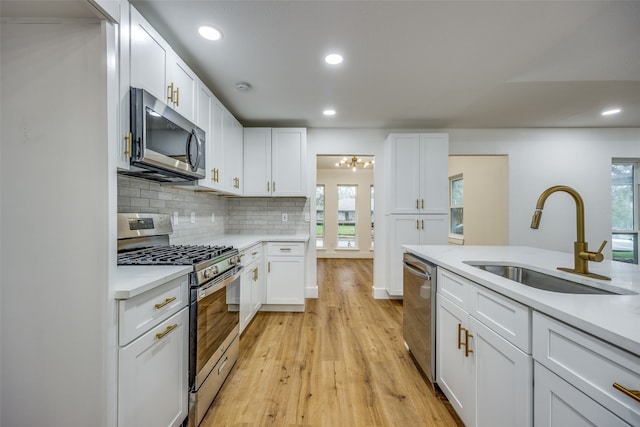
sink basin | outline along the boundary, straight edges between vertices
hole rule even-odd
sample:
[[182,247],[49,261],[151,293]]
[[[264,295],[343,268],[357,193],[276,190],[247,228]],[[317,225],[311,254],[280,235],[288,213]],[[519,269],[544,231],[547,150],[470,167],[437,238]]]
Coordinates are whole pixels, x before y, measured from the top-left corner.
[[494,264],[464,261],[467,264],[486,271],[531,287],[543,290],[562,293],[581,294],[605,294],[609,295],[622,294],[634,294],[632,292],[617,288],[614,290],[607,290],[571,281],[533,270],[525,267],[505,264]]

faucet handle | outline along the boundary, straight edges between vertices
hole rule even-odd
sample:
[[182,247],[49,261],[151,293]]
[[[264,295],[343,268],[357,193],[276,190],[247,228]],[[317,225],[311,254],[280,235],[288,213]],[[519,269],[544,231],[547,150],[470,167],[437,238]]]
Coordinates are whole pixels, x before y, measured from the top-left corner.
[[600,262],[604,260],[604,256],[602,252],[607,243],[607,240],[604,240],[597,252],[586,251],[580,252],[579,256],[581,258],[589,261]]

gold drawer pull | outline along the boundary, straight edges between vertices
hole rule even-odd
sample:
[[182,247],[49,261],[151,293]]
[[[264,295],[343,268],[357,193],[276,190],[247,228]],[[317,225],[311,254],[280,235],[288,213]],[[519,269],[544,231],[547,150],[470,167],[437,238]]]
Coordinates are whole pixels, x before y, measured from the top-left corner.
[[465,330],[465,357],[469,357],[469,354],[474,352],[472,351],[474,350],[469,349],[469,338],[473,338],[475,336],[472,334],[470,334],[468,330]]
[[617,383],[613,383],[613,387],[618,390],[637,401],[640,402],[640,390],[630,390],[621,385]]
[[280,251],[291,251],[291,248],[280,248]]
[[177,299],[175,298],[177,297],[170,297],[172,298],[168,298],[162,303],[155,304],[155,308],[158,309],[159,309],[167,305]]
[[167,326],[167,327],[164,332],[161,333],[157,333],[156,336],[157,339],[161,339],[163,338],[169,333],[173,330],[178,327],[178,324],[173,324],[175,325]]
[[167,89],[168,92],[167,99],[169,101],[172,103],[175,103],[174,98],[174,84],[172,83],[170,83]]
[[132,134],[130,131],[124,138],[125,142],[126,140],[126,145],[124,153],[128,158],[132,158]]
[[462,343],[461,338],[462,330],[467,330],[464,328],[462,328],[462,326],[459,322],[458,327],[458,349],[461,349]]
[[256,256],[258,253],[256,250],[254,253],[253,251],[251,255],[253,256]]

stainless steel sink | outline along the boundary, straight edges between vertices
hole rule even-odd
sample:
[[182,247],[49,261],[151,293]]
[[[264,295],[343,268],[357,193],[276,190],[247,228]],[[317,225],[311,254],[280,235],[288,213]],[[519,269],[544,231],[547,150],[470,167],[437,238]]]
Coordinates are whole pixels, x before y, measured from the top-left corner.
[[494,264],[466,261],[464,263],[497,275],[531,287],[543,290],[562,293],[581,294],[606,294],[610,295],[621,294],[634,294],[633,292],[618,288],[614,290],[609,290],[583,284],[560,278],[520,266],[504,264]]

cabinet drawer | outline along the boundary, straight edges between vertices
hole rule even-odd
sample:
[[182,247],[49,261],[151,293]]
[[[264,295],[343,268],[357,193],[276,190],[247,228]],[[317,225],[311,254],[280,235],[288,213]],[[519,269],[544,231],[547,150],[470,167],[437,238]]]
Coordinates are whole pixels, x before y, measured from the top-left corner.
[[462,277],[441,268],[437,268],[437,283],[436,281],[437,292],[447,297],[452,302],[456,304],[468,312],[472,311],[473,296],[476,290],[476,285],[472,282]]
[[631,390],[640,390],[640,358],[594,337],[534,311],[533,316],[533,353],[534,359],[570,383],[575,387],[624,420],[632,425],[640,425],[640,402],[614,388],[613,384],[617,383]]
[[132,298],[119,302],[119,344],[123,346],[188,305],[189,276],[185,275]]
[[474,301],[472,315],[487,326],[493,331],[514,345],[527,354],[531,354],[530,335],[531,315],[528,307],[492,291],[478,286],[473,294]]
[[244,256],[242,259],[242,264],[246,266],[262,258],[262,244],[257,244],[242,251],[242,253]]
[[270,256],[304,256],[305,252],[305,244],[301,242],[267,242],[267,254]]

